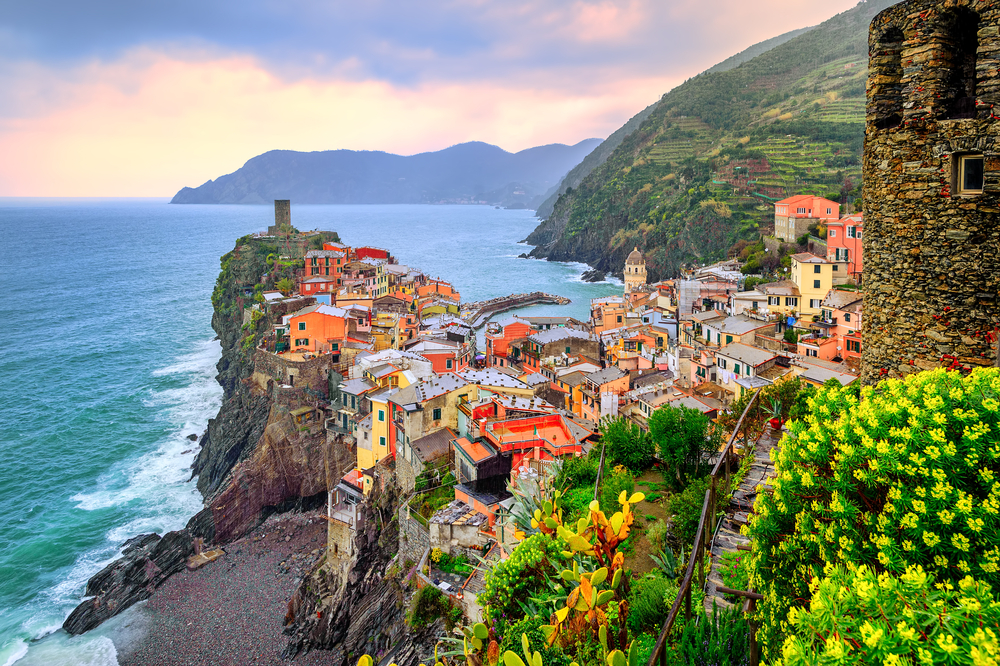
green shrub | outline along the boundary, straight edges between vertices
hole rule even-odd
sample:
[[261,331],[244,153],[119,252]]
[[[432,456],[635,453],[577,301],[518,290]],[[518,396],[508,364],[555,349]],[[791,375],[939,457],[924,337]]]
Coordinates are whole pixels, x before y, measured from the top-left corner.
[[625,467],[618,465],[611,470],[605,469],[605,475],[602,481],[600,496],[600,508],[609,517],[614,513],[620,510],[619,498],[622,491],[626,492],[626,496],[630,496],[634,493],[635,485],[634,477]]
[[499,562],[485,576],[483,590],[478,597],[478,602],[483,608],[484,619],[493,625],[499,635],[503,635],[508,625],[517,621],[525,615],[517,602],[527,600],[534,594],[547,588],[546,575],[553,572],[555,567],[566,559],[562,552],[567,547],[562,540],[539,533],[527,538],[518,545],[507,559]]
[[696,534],[706,493],[711,483],[711,477],[707,476],[701,479],[693,481],[683,492],[671,496],[667,503],[667,510],[672,516],[672,533],[686,548],[690,548]]
[[531,652],[539,651],[543,657],[542,661],[545,666],[570,666],[571,660],[559,647],[548,647],[547,642],[540,629],[541,626],[548,623],[548,618],[542,617],[524,617],[523,619],[512,624],[505,632],[499,645],[499,654],[502,655],[509,651],[522,655],[522,635],[527,636]]
[[718,450],[718,442],[707,416],[699,410],[685,407],[662,407],[654,412],[649,419],[649,436],[655,442],[664,465],[664,477],[667,482],[684,485],[690,477],[700,476],[706,471],[709,456]]
[[629,629],[632,635],[638,635],[644,632],[657,634],[665,621],[679,589],[678,582],[655,574],[650,574],[633,583],[629,600],[629,612],[627,620]]
[[773,495],[759,494],[746,531],[752,540],[750,585],[765,597],[758,605],[759,634],[768,660],[777,658],[782,642],[782,626],[795,599],[809,599],[809,582],[822,576],[828,563],[857,567],[862,565],[899,575],[916,564],[941,583],[954,583],[968,575],[995,587],[1000,581],[1000,550],[996,538],[1000,524],[1000,400],[1000,369],[976,369],[967,377],[943,369],[916,374],[902,380],[888,380],[860,390],[826,386],[809,400],[810,415],[792,423],[776,457]]
[[939,590],[936,578],[917,566],[911,566],[900,576],[885,573],[878,575],[864,564],[852,572],[839,565],[828,569],[828,575],[812,583],[813,594],[809,610],[803,611],[793,608],[789,614],[790,634],[782,648],[783,663],[789,666],[809,666],[823,663],[904,665],[910,664],[995,664],[1000,653],[1000,607],[989,585],[968,576],[958,582],[957,588],[950,584]]
[[[593,485],[596,481],[599,464],[599,449],[594,448],[590,455],[586,456],[569,458],[562,462],[560,471],[556,479],[555,487],[560,488],[572,487],[577,488],[588,485]],[[595,457],[594,452],[598,453]]]
[[637,663],[641,665],[648,663],[654,649],[658,633],[644,633],[634,638],[636,644],[635,647],[637,654]]
[[675,663],[693,666],[748,666],[750,662],[750,628],[738,605],[728,609],[715,609],[712,618],[700,613],[686,624],[677,645]]
[[794,329],[789,328],[785,332],[783,337],[786,342],[793,343],[797,343],[800,333]]
[[646,533],[647,538],[655,551],[663,550],[666,546],[668,533],[668,525],[662,520],[655,520],[648,529]]
[[566,491],[560,499],[560,506],[564,512],[563,517],[564,523],[571,523],[588,514],[590,502],[594,499],[594,485],[578,487],[572,488]]
[[407,619],[409,626],[416,629],[425,627],[448,612],[450,604],[446,596],[435,587],[428,585],[419,589],[414,598]]
[[622,417],[602,425],[602,441],[607,447],[605,467],[610,463],[623,465],[635,474],[640,474],[652,466],[655,449],[655,442],[643,432],[638,426],[627,421]]
[[747,553],[740,551],[733,552],[724,552],[720,559],[719,572],[724,585],[730,589],[747,591],[749,584],[749,557]]

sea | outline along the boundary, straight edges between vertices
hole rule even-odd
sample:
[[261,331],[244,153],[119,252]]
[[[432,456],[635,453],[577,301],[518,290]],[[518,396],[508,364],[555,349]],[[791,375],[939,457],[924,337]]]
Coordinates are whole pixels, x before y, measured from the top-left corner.
[[[0,358],[0,666],[106,666],[117,664],[115,643],[125,631],[142,632],[129,623],[129,611],[82,636],[71,637],[60,629],[63,620],[82,599],[87,579],[119,555],[123,542],[137,534],[178,529],[203,505],[190,471],[198,446],[189,436],[200,436],[219,408],[222,392],[214,377],[221,350],[211,326],[211,293],[220,268],[219,260],[241,235],[264,230],[274,219],[270,206],[171,205],[164,199],[0,199],[0,315],[9,339]],[[521,242],[539,222],[530,210],[501,210],[490,206],[294,206],[291,221],[300,230],[336,230],[346,244],[383,246],[403,263],[454,283],[465,302],[538,290],[570,297],[571,304],[531,306],[524,313],[588,319],[590,299],[622,292],[620,281],[585,283],[580,279],[586,265],[517,258],[531,248]]]

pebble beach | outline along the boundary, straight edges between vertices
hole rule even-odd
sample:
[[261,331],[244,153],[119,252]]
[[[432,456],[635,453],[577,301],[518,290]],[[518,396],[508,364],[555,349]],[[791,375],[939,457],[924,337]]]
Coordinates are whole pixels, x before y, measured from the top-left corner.
[[[323,554],[326,540],[326,522],[319,512],[274,516],[245,538],[227,545],[223,556],[195,571],[184,571],[172,577],[158,589],[152,598],[137,608],[137,616],[129,623],[134,630],[122,632],[122,639],[115,641],[120,666],[235,666],[288,663],[279,657],[288,640],[282,633],[287,606],[302,577]],[[316,651],[297,657],[294,663],[307,666],[331,663],[328,653]]]

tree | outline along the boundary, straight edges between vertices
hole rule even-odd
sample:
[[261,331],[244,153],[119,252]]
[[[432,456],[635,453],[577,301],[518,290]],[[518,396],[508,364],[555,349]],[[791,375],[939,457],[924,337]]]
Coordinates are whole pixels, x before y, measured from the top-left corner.
[[276,287],[281,292],[286,296],[290,295],[295,286],[294,282],[288,278],[283,278],[277,282]]
[[608,455],[611,462],[623,465],[635,474],[639,474],[651,467],[655,450],[655,443],[637,426],[620,417],[602,426],[602,440],[607,446]]
[[710,421],[706,415],[699,410],[683,407],[666,407],[656,410],[649,418],[649,436],[657,446],[661,459],[666,466],[664,473],[667,478],[671,477],[683,487],[690,476],[700,476],[700,471],[706,463],[709,455],[717,450],[717,437],[709,431]]

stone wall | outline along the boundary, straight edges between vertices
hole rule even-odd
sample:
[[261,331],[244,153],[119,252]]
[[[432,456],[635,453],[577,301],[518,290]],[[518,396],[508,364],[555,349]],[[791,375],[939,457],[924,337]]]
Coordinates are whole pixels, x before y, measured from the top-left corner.
[[[866,383],[941,366],[966,369],[997,363],[997,333],[1000,322],[997,299],[1000,286],[1000,150],[1000,124],[993,108],[1000,100],[1000,5],[990,0],[908,0],[877,15],[870,29],[870,65],[864,165],[865,208],[862,379]],[[983,194],[969,195],[958,192],[955,171],[961,155],[981,154],[985,161]]]
[[398,513],[399,535],[398,561],[401,566],[408,560],[418,563],[430,545],[430,539],[428,529],[410,516],[408,507],[404,502],[399,508]]
[[334,361],[335,356],[331,354],[323,354],[307,360],[298,361],[257,348],[254,358],[254,380],[258,385],[265,384],[269,378],[280,384],[287,384],[311,392],[314,396],[326,399],[329,393],[329,375],[338,366]]

